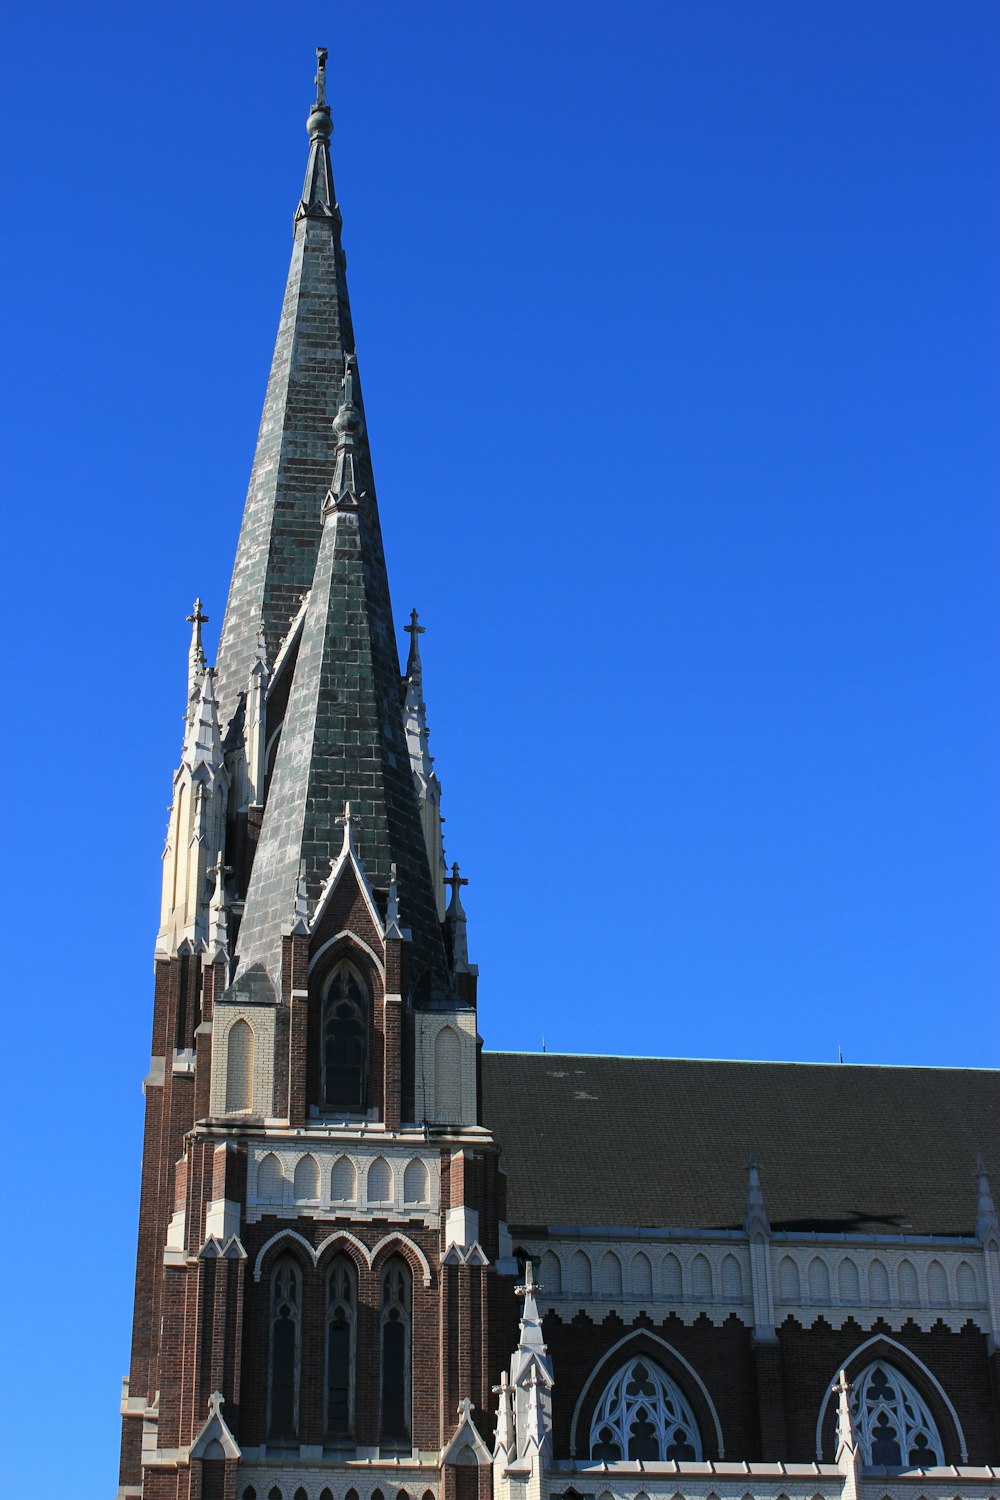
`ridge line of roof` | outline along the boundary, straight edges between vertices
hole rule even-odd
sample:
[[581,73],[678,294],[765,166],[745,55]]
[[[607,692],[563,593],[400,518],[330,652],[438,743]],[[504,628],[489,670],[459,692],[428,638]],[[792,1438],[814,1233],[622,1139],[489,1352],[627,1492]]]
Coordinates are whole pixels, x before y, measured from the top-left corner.
[[1000,1072],[1000,1068],[963,1065],[882,1063],[848,1063],[801,1060],[748,1059],[598,1053],[517,1051],[513,1049],[483,1048],[483,1055],[549,1059],[565,1058],[598,1061],[677,1062],[708,1063],[760,1067],[791,1067],[895,1071],[971,1072],[993,1074]]

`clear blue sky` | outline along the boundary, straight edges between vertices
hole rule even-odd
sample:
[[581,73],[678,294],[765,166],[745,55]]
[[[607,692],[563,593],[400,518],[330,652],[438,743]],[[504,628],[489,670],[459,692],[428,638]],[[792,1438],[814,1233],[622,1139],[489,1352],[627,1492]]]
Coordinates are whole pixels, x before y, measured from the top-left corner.
[[8,770],[3,902],[7,983],[7,1210],[32,1233],[8,1233],[7,1397],[8,1493],[108,1498],[115,1489],[119,1383],[127,1358],[159,861],[184,699],[186,613],[200,592],[217,638],[287,265],[317,43],[329,45],[335,167],[396,615],[421,608],[432,742],[444,788],[448,852],[469,876],[470,947],[481,968],[481,1032],[492,1047],[661,1053],[834,1061],[997,1064],[1000,759],[997,476],[1000,7],[994,2],[677,3],[133,4],[8,6],[3,20],[5,373]]

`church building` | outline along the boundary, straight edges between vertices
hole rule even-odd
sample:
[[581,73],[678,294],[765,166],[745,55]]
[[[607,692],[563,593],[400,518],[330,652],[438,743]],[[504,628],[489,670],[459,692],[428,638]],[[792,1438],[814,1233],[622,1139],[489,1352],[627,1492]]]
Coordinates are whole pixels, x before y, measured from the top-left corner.
[[759,1500],[1000,1500],[1000,1226],[988,1172],[1000,1173],[1000,1074],[990,1071],[490,1053],[490,1014],[480,1015],[459,868],[444,863],[440,786],[428,748],[419,618],[411,614],[406,669],[400,669],[330,151],[332,127],[320,50],[304,184],[295,214],[292,255],[216,664],[206,664],[201,601],[192,609],[186,723],[166,835],[148,1076],[131,1363],[123,1387],[119,1500]]

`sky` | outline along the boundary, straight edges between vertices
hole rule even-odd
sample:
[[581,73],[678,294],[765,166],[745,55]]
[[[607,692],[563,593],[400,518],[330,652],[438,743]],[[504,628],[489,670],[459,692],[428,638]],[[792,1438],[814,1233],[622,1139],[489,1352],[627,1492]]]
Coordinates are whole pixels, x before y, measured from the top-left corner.
[[803,1061],[968,1066],[998,1065],[1000,774],[998,523],[1000,9],[990,0],[756,0],[322,4],[44,3],[5,9],[0,40],[5,140],[3,440],[9,785],[3,879],[8,1125],[8,1288],[4,1488],[24,1500],[52,1495],[52,1469],[38,1457],[39,1412],[79,1500],[111,1496],[116,1482],[120,1382],[127,1360],[160,857],[185,700],[187,613],[201,594],[217,641],[289,255],[317,44],[328,46],[334,166],[396,618],[420,608],[431,744],[444,790],[446,850],[466,874],[471,958],[480,965],[480,1030],[488,1047]]

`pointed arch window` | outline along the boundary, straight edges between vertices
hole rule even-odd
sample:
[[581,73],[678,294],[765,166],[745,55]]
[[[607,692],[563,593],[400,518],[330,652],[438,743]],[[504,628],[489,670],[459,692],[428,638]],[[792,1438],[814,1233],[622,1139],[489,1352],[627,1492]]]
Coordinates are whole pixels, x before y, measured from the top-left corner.
[[388,1263],[382,1278],[381,1347],[381,1441],[390,1446],[408,1445],[410,1432],[410,1375],[412,1278],[408,1266],[397,1256]]
[[699,1431],[690,1407],[676,1385],[650,1360],[640,1357],[632,1360],[615,1374],[598,1403],[591,1426],[590,1451],[593,1460],[701,1461],[702,1453]]
[[324,989],[321,1012],[321,1106],[324,1111],[360,1111],[366,1107],[367,1083],[369,999],[367,989],[356,969],[348,963],[341,963],[332,973]]
[[868,1464],[892,1468],[937,1466],[943,1462],[943,1450],[938,1430],[925,1404],[909,1381],[894,1367],[883,1361],[876,1361],[868,1366],[852,1383],[851,1406],[863,1455]]
[[268,1434],[271,1439],[292,1440],[297,1437],[302,1294],[301,1275],[297,1265],[289,1256],[279,1260],[273,1272],[271,1285]]
[[344,1255],[333,1260],[327,1279],[327,1318],[326,1322],[327,1378],[326,1418],[328,1434],[336,1440],[350,1440],[354,1431],[354,1406],[357,1288],[355,1269],[351,1261]]

